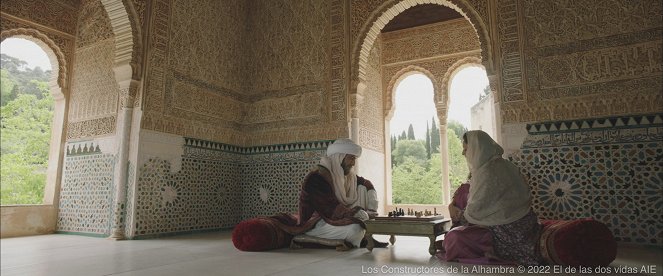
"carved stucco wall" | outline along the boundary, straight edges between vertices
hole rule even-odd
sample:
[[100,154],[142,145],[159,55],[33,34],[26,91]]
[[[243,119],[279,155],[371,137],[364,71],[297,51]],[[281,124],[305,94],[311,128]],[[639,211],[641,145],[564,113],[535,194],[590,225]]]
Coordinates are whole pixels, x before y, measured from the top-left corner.
[[500,62],[502,79],[502,116],[505,123],[542,121],[566,119],[591,118],[613,115],[640,114],[663,111],[662,84],[663,59],[662,48],[662,10],[660,0],[634,1],[544,1],[500,0],[497,9],[497,20],[498,34],[496,38],[501,52]]
[[374,150],[378,152],[384,152],[384,145],[385,141],[384,128],[382,87],[381,70],[381,63],[380,59],[382,52],[382,43],[375,43],[371,53],[366,75],[367,79],[366,84],[366,88],[357,105],[357,110],[359,121],[359,143],[362,147]]
[[264,1],[244,2],[228,1],[203,3],[173,0],[157,0],[152,11],[148,48],[152,49],[148,58],[148,78],[144,99],[144,112],[141,126],[145,129],[243,146],[298,141],[307,141],[347,136],[346,96],[347,90],[347,48],[344,17],[347,11],[341,0],[329,1]]
[[114,134],[116,125],[119,89],[114,77],[113,66],[115,44],[114,37],[108,16],[99,0],[83,0],[81,5],[76,43],[76,57],[73,67],[72,85],[70,97],[67,130],[67,139],[75,139]]
[[343,27],[344,7],[341,1],[293,1],[281,0],[279,1],[255,1],[251,9],[250,22],[251,35],[249,39],[251,64],[248,76],[250,87],[251,100],[247,107],[245,122],[248,134],[247,144],[254,145],[335,138],[347,135],[345,100],[346,85],[343,80],[345,69],[344,43],[345,35]]
[[[385,101],[385,115],[391,110],[393,102],[393,92],[401,76],[409,72],[416,71],[426,74],[433,81],[434,91],[434,100],[441,123],[446,122],[446,110],[448,97],[447,84],[450,80],[449,77],[457,66],[462,63],[480,62],[480,52],[479,41],[473,26],[465,19],[458,19],[414,28],[382,34],[383,53],[382,74],[382,84]],[[409,53],[404,55],[398,53]]]
[[223,141],[232,144],[243,144],[243,135],[238,129],[244,115],[245,101],[241,96],[244,91],[243,68],[246,61],[243,42],[246,31],[247,4],[243,1],[212,1],[158,0],[153,3],[152,13],[148,24],[150,29],[147,48],[151,49],[147,58],[147,84],[144,92],[143,107],[142,128],[162,132],[216,141]]

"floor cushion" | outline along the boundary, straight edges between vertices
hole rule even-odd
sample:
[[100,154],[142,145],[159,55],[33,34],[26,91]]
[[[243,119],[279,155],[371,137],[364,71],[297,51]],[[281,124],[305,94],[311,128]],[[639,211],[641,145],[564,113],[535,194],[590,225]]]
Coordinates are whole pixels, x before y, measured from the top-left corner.
[[606,225],[589,217],[584,219],[566,220],[542,220],[543,229],[540,241],[541,254],[545,260],[552,264],[568,265],[577,267],[582,266],[588,267],[607,266],[615,259],[617,245],[613,235]]
[[292,236],[279,228],[276,224],[277,222],[270,218],[260,217],[242,221],[235,227],[232,233],[232,240],[235,247],[240,250],[245,251],[262,251],[279,248],[287,247],[291,243]]

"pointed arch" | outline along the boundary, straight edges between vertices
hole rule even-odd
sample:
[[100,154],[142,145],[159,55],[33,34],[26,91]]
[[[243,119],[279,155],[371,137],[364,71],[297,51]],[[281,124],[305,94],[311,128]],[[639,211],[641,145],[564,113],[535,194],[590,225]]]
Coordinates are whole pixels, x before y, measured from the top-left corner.
[[476,66],[480,67],[485,68],[482,64],[480,59],[476,57],[470,56],[461,59],[455,62],[448,68],[443,77],[440,83],[440,93],[445,96],[443,102],[441,98],[440,103],[444,105],[446,110],[448,110],[449,100],[449,90],[450,82],[457,73],[464,68],[471,66]]
[[357,61],[353,66],[352,70],[353,74],[353,79],[359,82],[365,81],[365,75],[368,64],[370,51],[378,36],[386,24],[399,14],[411,7],[421,4],[436,4],[445,6],[455,10],[465,17],[473,26],[478,36],[480,44],[482,57],[481,62],[490,76],[493,70],[492,65],[492,49],[488,32],[488,28],[476,11],[463,0],[399,0],[387,5],[380,10],[373,13],[361,29],[359,37],[353,48],[353,60]]
[[[64,88],[68,87],[67,78],[67,62],[62,51],[53,40],[43,33],[35,29],[21,28],[17,28],[0,32],[0,42],[11,37],[27,39],[41,47],[48,57],[52,67],[52,79],[56,80],[57,84],[61,89],[61,91],[66,91]],[[58,95],[54,95],[56,98]]]
[[384,92],[385,93],[384,110],[385,119],[389,119],[393,113],[393,108],[394,104],[393,102],[395,98],[394,96],[396,85],[409,76],[415,74],[419,73],[424,75],[429,78],[433,85],[433,89],[434,99],[435,103],[440,102],[438,85],[434,76],[431,72],[424,68],[419,66],[414,65],[410,65],[404,68],[403,68],[390,77],[390,80]]

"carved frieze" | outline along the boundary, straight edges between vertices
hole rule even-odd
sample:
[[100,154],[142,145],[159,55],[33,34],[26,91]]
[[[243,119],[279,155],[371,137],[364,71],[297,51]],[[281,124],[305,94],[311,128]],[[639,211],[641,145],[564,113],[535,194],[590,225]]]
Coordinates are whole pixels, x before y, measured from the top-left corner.
[[470,23],[465,19],[459,19],[403,30],[381,34],[385,50],[382,56],[382,63],[387,64],[424,58],[428,58],[462,52],[476,50],[480,48],[479,42],[476,32]]
[[557,87],[618,80],[660,76],[663,68],[662,41],[650,42],[585,52],[578,52],[570,54],[547,57],[539,59],[540,89]]
[[502,84],[502,102],[515,102],[525,100],[525,92],[523,82],[523,61],[521,41],[521,31],[519,25],[520,10],[519,6],[521,0],[500,0],[499,2],[497,19],[498,29],[497,39],[499,43],[501,56],[500,57]]
[[524,23],[528,47],[539,47],[597,38],[620,34],[636,32],[661,27],[662,23],[661,16],[663,8],[659,0],[624,1],[618,0],[555,1],[540,0],[523,1]]
[[87,120],[83,121],[73,122],[67,122],[67,140],[81,138],[86,137],[92,137],[109,135],[114,133],[116,125],[116,115],[112,115],[114,116],[110,116]]

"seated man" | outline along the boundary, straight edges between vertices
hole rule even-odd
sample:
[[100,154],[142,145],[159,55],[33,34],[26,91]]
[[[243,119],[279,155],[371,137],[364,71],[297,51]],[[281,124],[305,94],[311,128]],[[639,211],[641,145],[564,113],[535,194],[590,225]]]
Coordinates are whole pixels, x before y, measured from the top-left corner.
[[[362,240],[365,233],[363,221],[375,216],[378,204],[376,191],[370,181],[358,176],[352,169],[356,160],[361,154],[362,148],[349,139],[338,139],[327,148],[327,156],[322,157],[319,165],[306,176],[301,187],[299,203],[299,225],[310,225],[315,223],[313,227],[304,234],[327,239],[342,239],[355,248],[365,244]],[[376,241],[376,247],[386,247],[387,243],[380,243]]]

